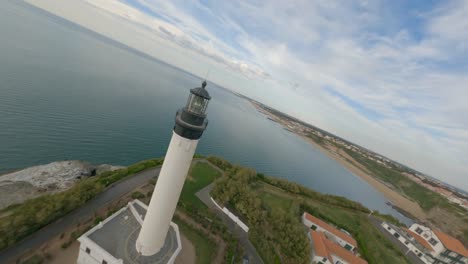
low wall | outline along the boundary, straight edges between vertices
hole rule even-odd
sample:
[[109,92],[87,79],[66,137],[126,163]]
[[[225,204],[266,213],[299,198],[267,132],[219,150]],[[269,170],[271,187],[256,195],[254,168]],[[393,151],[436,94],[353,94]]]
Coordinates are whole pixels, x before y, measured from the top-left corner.
[[249,231],[249,227],[245,224],[235,215],[231,212],[225,207],[221,208],[217,203],[212,197],[210,197],[214,204],[221,210],[232,220],[242,229],[246,232],[247,232]]

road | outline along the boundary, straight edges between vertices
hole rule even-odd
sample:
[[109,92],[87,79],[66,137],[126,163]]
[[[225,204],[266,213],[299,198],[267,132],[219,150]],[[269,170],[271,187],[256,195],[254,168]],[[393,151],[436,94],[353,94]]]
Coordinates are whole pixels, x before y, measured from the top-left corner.
[[263,262],[261,258],[258,254],[255,248],[249,240],[248,238],[248,234],[243,230],[233,221],[222,212],[219,208],[215,206],[210,197],[210,193],[215,183],[211,183],[211,184],[207,186],[195,194],[205,205],[214,210],[216,214],[220,217],[229,230],[238,238],[240,242],[243,246],[246,252],[245,252],[248,257],[250,262],[256,264],[262,264]]
[[388,232],[381,224],[382,222],[383,221],[373,216],[369,216],[369,219],[374,226],[387,238],[409,259],[411,263],[416,264],[424,264],[424,262],[417,257],[412,251],[408,252],[408,248],[395,237]]
[[59,235],[75,225],[88,219],[94,215],[94,212],[105,206],[107,204],[131,191],[147,182],[152,178],[159,175],[160,168],[153,168],[137,173],[134,175],[115,184],[101,193],[81,207],[73,211],[56,221],[48,225],[14,245],[1,251],[0,252],[0,263],[6,263],[9,261],[13,261],[29,250],[37,248],[52,238]]

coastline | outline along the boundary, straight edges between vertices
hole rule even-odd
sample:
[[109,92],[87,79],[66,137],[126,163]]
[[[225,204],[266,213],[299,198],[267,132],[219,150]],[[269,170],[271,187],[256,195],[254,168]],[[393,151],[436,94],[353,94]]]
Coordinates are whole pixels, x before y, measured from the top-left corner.
[[[353,174],[365,181],[384,196],[392,205],[394,207],[404,215],[408,217],[422,220],[426,218],[426,215],[419,205],[415,202],[410,200],[388,186],[384,183],[376,179],[372,176],[369,173],[365,168],[359,167],[347,160],[353,160],[352,158],[342,151],[338,150],[338,152],[322,146],[306,136],[298,135],[304,140],[312,145],[330,158],[337,162]],[[346,158],[342,157],[346,154]]]
[[[345,152],[331,145],[323,146],[317,143],[313,139],[297,133],[293,131],[290,131],[300,137],[305,141],[312,145],[328,157],[338,163],[351,173],[365,181],[384,196],[391,204],[391,206],[405,216],[414,220],[418,220],[422,221],[426,220],[428,216],[416,202],[409,199],[393,189],[386,184],[373,177],[369,171],[357,162]],[[287,126],[281,119],[264,109],[254,101],[250,100],[251,103],[258,111],[266,116],[268,120],[275,122],[287,129]]]

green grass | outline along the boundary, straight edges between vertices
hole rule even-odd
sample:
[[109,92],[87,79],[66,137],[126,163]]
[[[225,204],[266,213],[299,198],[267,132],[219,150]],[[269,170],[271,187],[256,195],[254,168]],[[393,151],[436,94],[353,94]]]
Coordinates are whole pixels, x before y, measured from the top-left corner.
[[297,205],[294,206],[293,199],[279,189],[272,186],[268,184],[264,183],[263,186],[263,191],[260,192],[260,197],[263,202],[268,208],[270,210],[281,210],[284,212],[297,213]]
[[321,218],[326,221],[346,230],[352,234],[359,243],[359,248],[363,256],[371,263],[407,263],[407,260],[402,256],[400,251],[394,247],[387,239],[383,237],[380,233],[370,222],[365,214],[358,211],[348,210],[308,198],[290,194],[265,183],[260,195],[265,203],[272,209],[281,210],[298,215],[302,213],[298,204],[293,203],[293,200],[300,200],[304,201],[306,209],[305,210]]
[[[301,255],[289,255],[293,252],[297,253],[295,249],[300,248],[304,252],[300,239],[294,228],[300,228],[299,232],[304,232],[303,225],[300,221],[301,214],[306,211],[330,223],[351,233],[358,243],[358,249],[364,259],[371,263],[410,263],[405,257],[370,221],[368,217],[369,210],[360,204],[341,197],[319,193],[294,183],[258,174],[257,177],[243,177],[242,168],[231,167],[224,161],[216,161],[214,157],[210,157],[216,164],[220,164],[229,169],[226,173],[227,177],[224,177],[217,181],[212,193],[213,197],[219,201],[230,204],[236,208],[238,212],[243,212],[245,217],[253,214],[253,207],[255,211],[266,209],[261,215],[263,220],[259,220],[259,224],[252,224],[256,218],[250,217],[250,225],[249,238],[256,248],[265,263],[279,263],[285,259],[293,260],[297,263],[308,260]],[[388,220],[388,216],[375,215]],[[261,205],[255,200],[257,196],[261,201]],[[294,232],[294,238],[287,235]],[[390,220],[397,221],[391,217]]]
[[332,206],[311,200],[307,200],[304,206],[304,210],[330,223],[351,233],[358,243],[358,248],[364,258],[370,263],[409,263],[408,261],[398,249],[393,246],[393,244],[381,234],[379,230],[374,227],[365,214],[348,210],[340,210]]
[[311,133],[307,136],[310,138],[318,144],[322,146],[326,145],[325,144],[325,143],[324,139],[314,134]]
[[204,162],[198,162],[193,165],[189,173],[189,178],[185,181],[179,202],[184,208],[188,210],[195,209],[202,209],[206,208],[206,205],[196,197],[195,193],[202,189],[214,181],[217,177],[221,176],[221,173],[209,164]]
[[279,209],[285,211],[283,212],[288,212],[291,207],[291,200],[283,198],[271,193],[263,192],[260,196],[263,202],[267,205],[270,210],[277,210]]
[[448,209],[455,209],[446,199],[439,194],[428,189],[411,180],[400,173],[402,172],[396,168],[388,168],[353,151],[345,149],[342,149],[359,163],[365,166],[373,175],[381,180],[390,184],[410,199],[413,200],[419,204],[423,210],[428,211],[434,207],[438,207]]
[[281,264],[281,262],[276,250],[272,247],[269,247],[265,244],[260,242],[263,238],[256,232],[250,232],[249,235],[249,239],[255,248],[257,252],[260,256],[262,260],[266,263],[270,262],[274,264]]
[[[261,195],[263,187],[259,180],[260,178],[254,170],[240,167],[236,167],[226,173],[225,176],[217,180],[211,194],[220,204],[228,206],[233,209],[233,212],[249,226],[249,238],[254,244],[261,255],[265,263],[275,263],[275,259],[279,257],[282,263],[306,264],[310,256],[310,249],[306,234],[303,227],[300,223],[300,218],[296,216],[287,209],[287,202],[283,202],[275,197],[275,193],[267,194],[263,197],[271,203],[265,203],[262,199]],[[274,208],[277,201],[284,206],[284,210]]]
[[142,193],[138,191],[134,191],[136,192],[133,192],[131,196],[133,200],[134,199],[141,199],[145,197],[146,196]]
[[190,226],[179,220],[175,218],[175,221],[179,228],[181,232],[192,244],[195,248],[196,256],[196,264],[210,264],[213,257],[214,250],[217,246],[211,240],[207,239],[205,235],[201,234],[201,233]]

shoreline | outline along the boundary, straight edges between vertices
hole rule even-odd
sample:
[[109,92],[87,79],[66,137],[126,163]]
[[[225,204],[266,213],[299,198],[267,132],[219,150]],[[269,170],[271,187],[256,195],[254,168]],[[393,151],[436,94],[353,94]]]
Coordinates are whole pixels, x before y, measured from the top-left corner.
[[[290,131],[301,138],[305,141],[313,146],[328,157],[338,163],[351,173],[364,181],[384,196],[384,198],[390,202],[392,207],[401,214],[413,220],[418,220],[423,221],[427,219],[427,215],[417,203],[409,199],[393,189],[383,182],[377,179],[370,174],[365,167],[361,165],[343,151],[339,149],[329,149],[334,147],[327,144],[327,146],[323,146],[319,144],[312,139],[303,135],[299,134],[294,131]],[[258,112],[265,115],[268,120],[280,124],[283,128],[287,128],[280,118],[265,110],[255,102],[251,101],[252,105],[256,108]]]
[[[304,140],[312,145],[328,157],[332,159],[341,165],[347,170],[356,176],[360,178],[370,185],[384,196],[392,205],[392,207],[397,207],[396,211],[402,211],[401,214],[407,217],[421,220],[426,218],[426,214],[424,212],[416,202],[410,200],[394,190],[389,187],[384,183],[378,180],[365,171],[365,168],[360,168],[347,160],[341,155],[335,151],[329,149],[325,147],[320,145],[308,137],[296,134]],[[352,157],[347,157],[348,159],[353,160]]]

